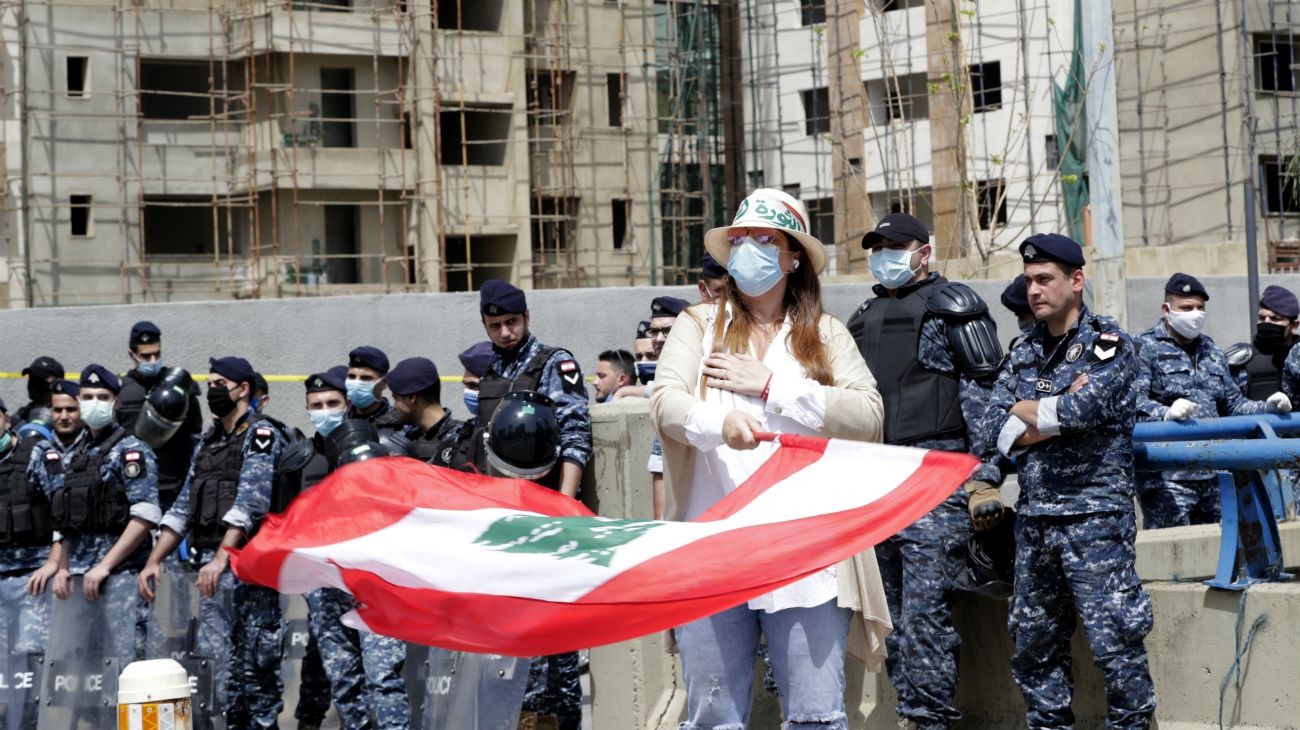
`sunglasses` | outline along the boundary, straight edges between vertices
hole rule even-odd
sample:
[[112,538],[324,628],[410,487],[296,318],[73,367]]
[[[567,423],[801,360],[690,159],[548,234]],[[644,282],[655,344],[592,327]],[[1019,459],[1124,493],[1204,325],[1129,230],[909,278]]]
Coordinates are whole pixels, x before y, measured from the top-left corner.
[[728,235],[727,239],[732,247],[743,244],[747,239],[752,239],[760,245],[769,245],[776,242],[779,234],[775,231],[770,229],[758,229],[758,233],[753,229],[746,229],[745,235]]

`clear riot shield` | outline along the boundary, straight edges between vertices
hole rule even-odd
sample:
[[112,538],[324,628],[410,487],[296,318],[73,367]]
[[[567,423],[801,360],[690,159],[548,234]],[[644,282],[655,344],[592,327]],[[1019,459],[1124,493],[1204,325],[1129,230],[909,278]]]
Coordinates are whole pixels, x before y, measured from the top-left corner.
[[0,579],[0,730],[35,730],[38,711],[43,652],[48,639],[49,592],[35,598],[26,593],[26,575]]
[[155,598],[149,612],[145,659],[170,658],[180,663],[188,672],[193,709],[193,727],[197,730],[221,730],[224,725],[216,708],[217,698],[216,687],[220,658],[207,655],[218,653],[202,649],[199,642],[200,618],[200,595],[196,583],[196,571],[175,562],[164,562],[161,578],[155,587]]
[[418,666],[420,675],[419,692],[411,692],[413,711],[417,711],[416,698],[421,698],[418,714],[420,726],[426,730],[515,730],[522,706],[531,660],[511,657],[450,651],[442,649],[410,646],[408,650],[408,666],[423,652],[427,651],[427,657]]
[[141,609],[134,573],[112,575],[103,583],[99,599],[91,603],[85,599],[80,576],[73,580],[71,594],[67,599],[52,599],[50,614],[50,635],[41,687],[39,730],[98,730],[115,727],[117,719],[117,679],[122,669],[136,658],[137,647],[143,644],[140,621]]

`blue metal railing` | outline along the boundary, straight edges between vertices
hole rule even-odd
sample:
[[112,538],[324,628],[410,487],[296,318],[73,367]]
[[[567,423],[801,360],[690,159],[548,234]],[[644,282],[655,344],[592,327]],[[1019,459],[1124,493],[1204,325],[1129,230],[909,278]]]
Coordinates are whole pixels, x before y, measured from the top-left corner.
[[1300,470],[1300,439],[1282,438],[1289,435],[1300,435],[1300,415],[1237,416],[1203,420],[1149,422],[1136,424],[1133,435],[1136,470],[1167,471],[1198,469],[1221,471],[1218,477],[1222,510],[1222,534],[1218,567],[1214,578],[1204,582],[1212,587],[1240,590],[1252,583],[1285,580],[1292,577],[1285,572],[1277,523],[1286,519],[1293,500],[1290,474],[1285,470]]

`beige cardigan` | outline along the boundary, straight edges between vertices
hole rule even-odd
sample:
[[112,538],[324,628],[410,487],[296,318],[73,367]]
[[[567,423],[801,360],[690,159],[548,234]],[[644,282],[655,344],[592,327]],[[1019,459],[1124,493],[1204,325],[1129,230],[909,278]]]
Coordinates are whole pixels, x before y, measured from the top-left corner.
[[[711,333],[717,306],[697,303],[677,318],[657,363],[650,415],[661,440],[664,462],[666,520],[681,520],[690,489],[695,450],[687,443],[684,424],[689,411],[701,400],[695,395],[705,354],[703,341],[706,329]],[[826,389],[826,413],[822,436],[877,442],[882,439],[883,405],[874,380],[845,324],[825,314],[818,325],[830,357],[835,386]],[[892,628],[874,551],[868,550],[838,564],[838,605],[855,610],[861,623],[850,634],[849,653],[866,663],[871,671],[877,671],[885,656],[884,638]]]

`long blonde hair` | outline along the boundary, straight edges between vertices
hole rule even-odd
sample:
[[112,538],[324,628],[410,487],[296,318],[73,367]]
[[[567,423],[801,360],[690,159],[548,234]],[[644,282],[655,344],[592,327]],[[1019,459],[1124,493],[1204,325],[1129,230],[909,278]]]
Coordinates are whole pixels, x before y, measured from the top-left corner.
[[[833,385],[834,379],[829,354],[821,336],[819,325],[823,312],[819,279],[804,255],[802,264],[787,275],[787,286],[783,301],[784,313],[793,320],[788,338],[791,353],[803,367],[806,376],[824,385]],[[748,352],[755,322],[734,279],[729,278],[719,299],[719,313],[715,320],[711,353],[723,352],[735,354]],[[802,251],[800,244],[792,237],[787,237],[794,251]],[[731,319],[729,327],[724,316],[729,304],[731,309]],[[701,392],[705,389],[702,375]]]

